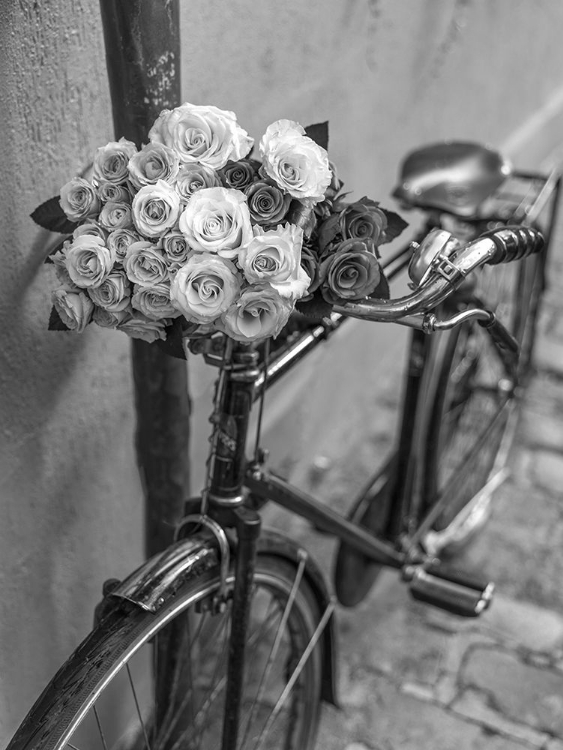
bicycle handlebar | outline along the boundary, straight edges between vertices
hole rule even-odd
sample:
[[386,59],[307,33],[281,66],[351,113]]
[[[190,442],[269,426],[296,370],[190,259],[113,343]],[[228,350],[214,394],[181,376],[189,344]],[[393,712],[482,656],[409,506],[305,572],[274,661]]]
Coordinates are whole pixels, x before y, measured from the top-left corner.
[[344,302],[333,306],[334,312],[350,317],[380,322],[397,322],[408,316],[429,312],[443,301],[464,282],[465,277],[477,268],[485,264],[496,264],[521,259],[541,250],[544,244],[543,237],[539,231],[518,225],[493,231],[455,250],[449,256],[438,252],[429,266],[430,273],[427,280],[411,294],[394,300],[368,299],[356,302]]

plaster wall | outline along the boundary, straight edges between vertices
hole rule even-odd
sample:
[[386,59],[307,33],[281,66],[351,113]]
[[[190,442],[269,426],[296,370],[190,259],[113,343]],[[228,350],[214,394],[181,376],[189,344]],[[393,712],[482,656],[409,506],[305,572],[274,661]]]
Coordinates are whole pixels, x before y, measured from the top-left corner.
[[[2,268],[0,275],[0,440],[2,521],[0,531],[0,741],[2,747],[44,683],[88,629],[103,579],[123,574],[141,559],[142,500],[132,449],[133,421],[128,341],[121,335],[92,328],[80,337],[46,332],[52,270],[41,265],[41,251],[50,237],[30,222],[29,213],[90,161],[94,149],[113,138],[98,6],[96,0],[59,0],[3,3],[0,9],[0,148],[3,180],[0,185]],[[346,184],[358,198],[366,193],[392,207],[385,199],[395,181],[396,165],[406,150],[422,142],[445,137],[478,139],[506,147],[524,165],[535,165],[559,147],[563,98],[562,4],[557,0],[312,0],[260,1],[181,0],[183,99],[235,110],[242,125],[257,138],[274,119],[286,117],[307,123],[329,119],[331,128],[330,152]],[[362,395],[385,351],[400,357],[398,334],[377,339],[368,354],[358,325],[350,333],[335,340],[301,376],[278,389],[271,406],[276,419],[268,425],[272,443],[289,432],[294,455],[284,457],[294,476],[304,476],[306,462],[317,455],[333,455],[362,409]],[[210,391],[208,378],[194,361],[190,374],[198,431],[204,430]],[[347,374],[334,364],[350,360],[351,351],[362,353],[362,366]],[[324,429],[321,419],[330,404],[339,428]]]

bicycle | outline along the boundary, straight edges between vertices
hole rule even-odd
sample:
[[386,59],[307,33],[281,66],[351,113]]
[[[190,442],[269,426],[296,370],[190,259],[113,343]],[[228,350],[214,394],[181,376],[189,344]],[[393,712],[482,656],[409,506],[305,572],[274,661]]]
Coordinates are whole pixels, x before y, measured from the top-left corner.
[[[63,748],[205,748],[314,747],[322,700],[336,703],[334,613],[337,601],[316,564],[302,547],[278,532],[262,529],[260,509],[270,500],[341,540],[334,576],[338,600],[349,607],[363,599],[382,566],[398,568],[414,597],[463,616],[478,616],[491,602],[492,584],[450,572],[438,559],[475,532],[494,488],[500,483],[524,385],[529,377],[536,319],[545,281],[545,265],[560,192],[560,175],[512,174],[497,153],[472,144],[449,144],[416,151],[405,162],[398,197],[409,206],[423,209],[429,219],[418,244],[401,247],[385,263],[390,280],[409,267],[411,290],[405,297],[389,301],[371,300],[338,305],[330,318],[295,324],[273,345],[245,346],[219,335],[190,344],[218,371],[207,484],[200,498],[189,499],[173,545],[121,581],[106,582],[94,629],[48,685],[13,738],[8,750]],[[371,477],[346,518],[268,470],[259,439],[264,392],[352,317],[407,326],[412,329],[398,441],[382,471]],[[251,408],[259,402],[254,456],[245,458]],[[449,169],[456,178],[444,185],[443,176]],[[462,453],[461,440],[470,442]]]

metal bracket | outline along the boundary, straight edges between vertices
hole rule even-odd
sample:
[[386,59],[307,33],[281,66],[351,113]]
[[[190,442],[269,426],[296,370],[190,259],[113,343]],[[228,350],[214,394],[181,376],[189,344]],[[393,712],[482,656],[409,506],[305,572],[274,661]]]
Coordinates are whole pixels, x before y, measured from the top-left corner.
[[463,274],[455,264],[451,262],[447,256],[440,254],[432,261],[432,270],[438,273],[449,282],[452,282]]

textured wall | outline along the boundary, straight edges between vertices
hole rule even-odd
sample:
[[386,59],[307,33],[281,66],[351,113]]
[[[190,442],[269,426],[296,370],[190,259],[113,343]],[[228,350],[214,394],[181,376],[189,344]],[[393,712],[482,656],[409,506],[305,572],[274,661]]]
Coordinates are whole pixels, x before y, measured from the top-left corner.
[[[104,578],[125,573],[141,556],[141,503],[132,450],[133,422],[127,340],[121,335],[93,329],[77,338],[44,330],[50,306],[46,283],[53,271],[41,264],[41,251],[49,235],[33,227],[28,213],[88,163],[94,148],[113,137],[97,0],[22,0],[2,3],[0,30],[1,165],[2,269],[0,276],[0,436],[2,521],[0,535],[0,747],[41,686],[90,625],[92,608]],[[285,116],[306,123],[331,120],[331,157],[339,164],[341,175],[358,198],[365,193],[384,199],[394,182],[397,160],[409,147],[435,137],[468,137],[506,145],[531,163],[559,144],[563,72],[563,5],[557,0],[291,0],[182,0],[183,82],[185,100],[235,109],[242,124],[257,138],[270,121]],[[370,355],[357,328],[331,345],[340,369],[322,352],[311,370],[283,388],[273,403],[278,429],[270,431],[273,443],[283,427],[295,431],[294,444],[307,457],[330,452],[354,426],[352,415],[362,411],[362,388],[385,349],[400,340],[376,339]],[[192,380],[200,426],[208,404],[208,381],[194,369]],[[351,347],[363,349],[362,369],[348,374],[342,368]],[[329,402],[338,413],[339,430],[320,427],[320,417]],[[305,384],[308,409],[299,401]],[[352,394],[352,401],[342,402],[342,392]]]
[[[127,339],[92,330],[80,338],[46,331],[50,302],[47,286],[54,281],[52,267],[42,265],[42,253],[51,236],[33,225],[28,214],[89,162],[94,149],[113,135],[97,0],[40,0],[33,2],[1,3],[0,52],[2,58],[0,140],[2,175],[0,194],[2,269],[0,276],[0,509],[0,746],[53,670],[91,626],[93,602],[100,598],[101,582],[112,575],[122,575],[140,559],[140,489],[133,462],[131,440],[133,431]],[[123,518],[129,509],[133,521],[127,529]]]

